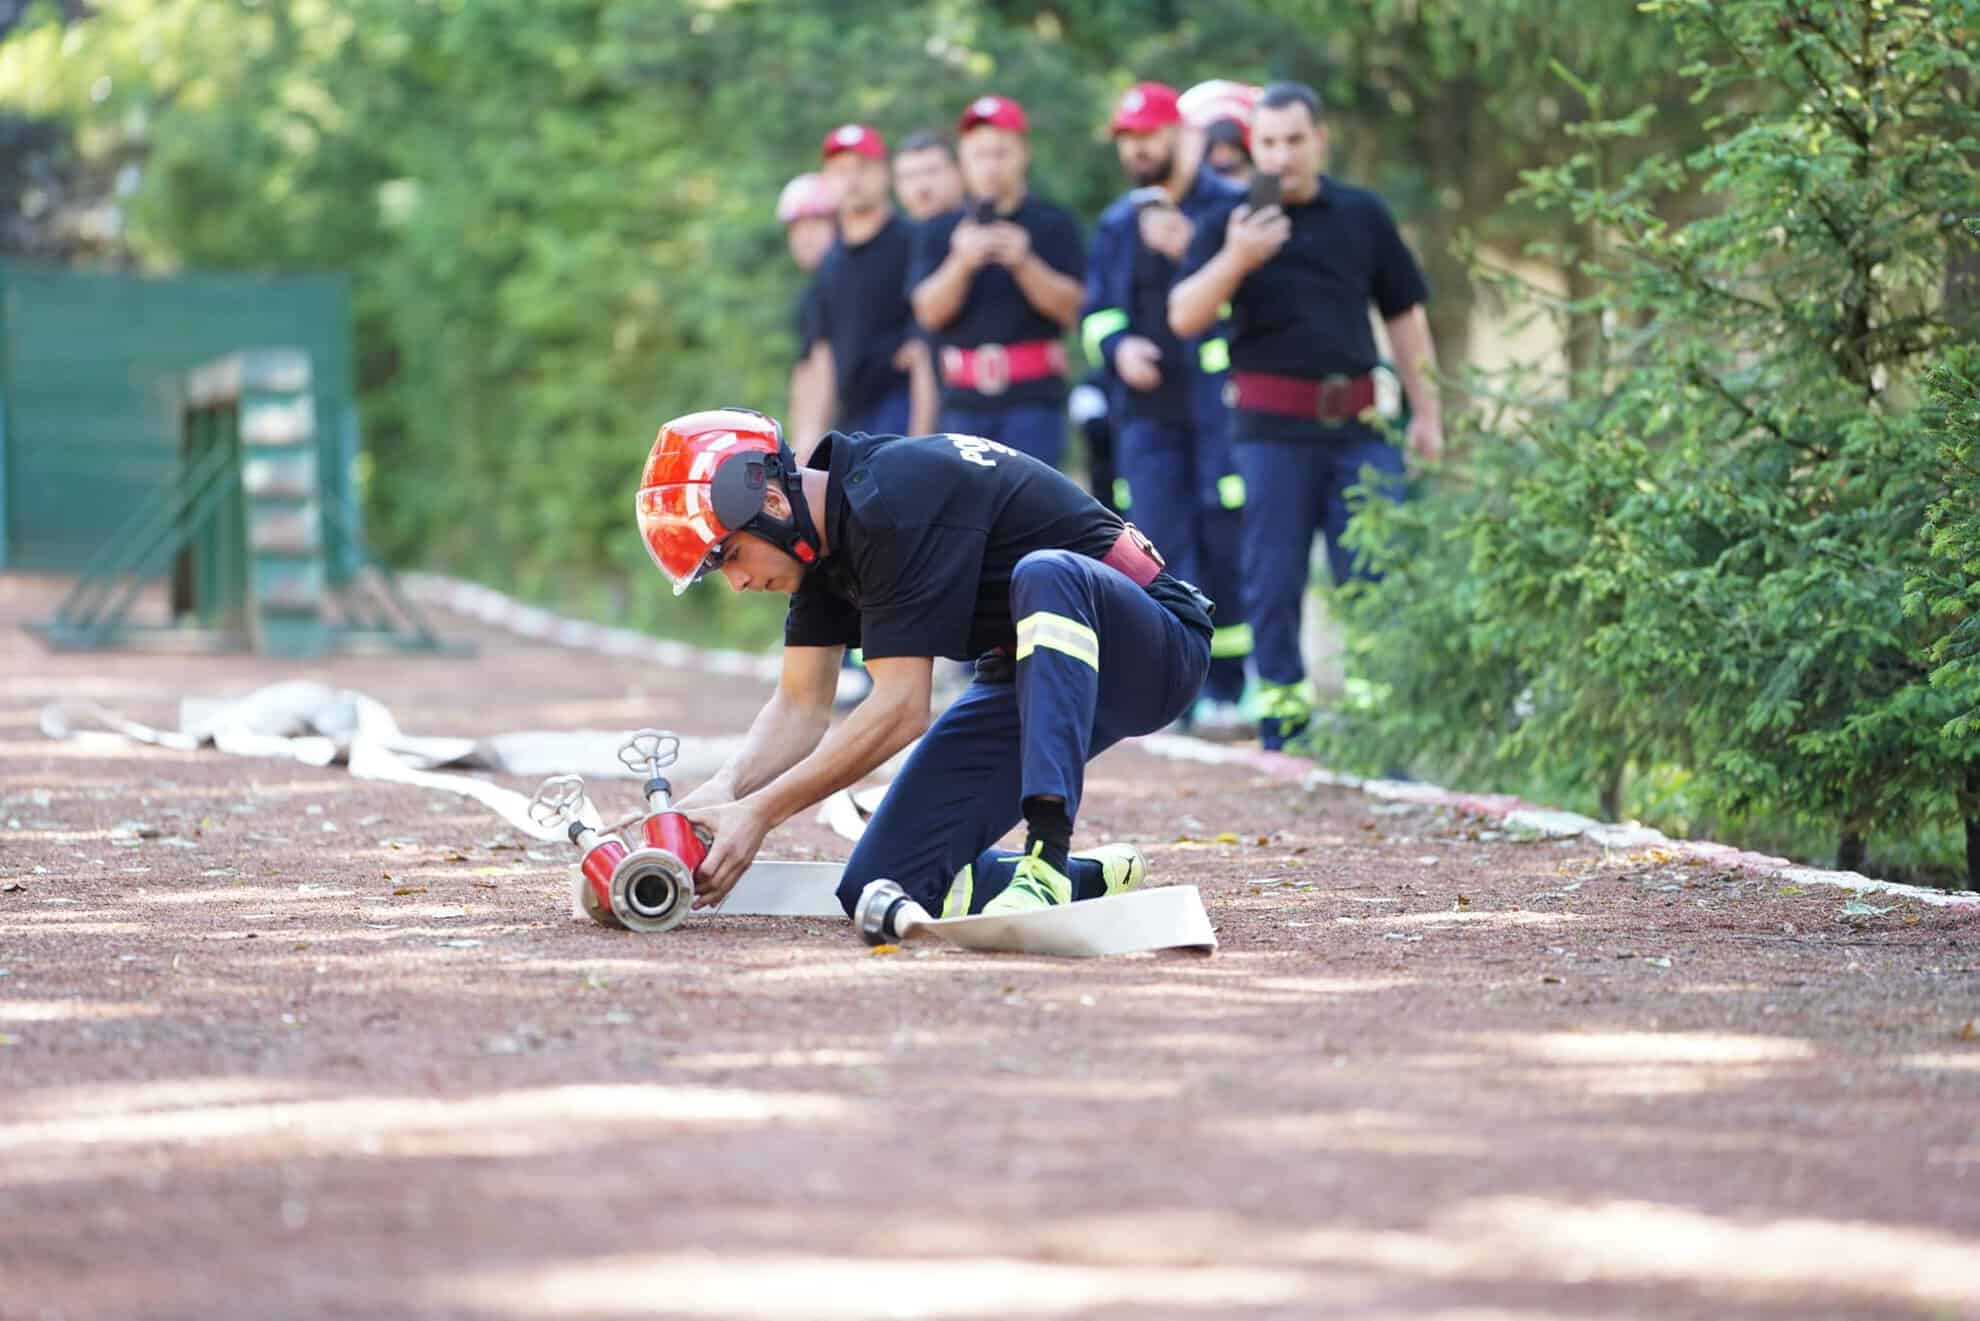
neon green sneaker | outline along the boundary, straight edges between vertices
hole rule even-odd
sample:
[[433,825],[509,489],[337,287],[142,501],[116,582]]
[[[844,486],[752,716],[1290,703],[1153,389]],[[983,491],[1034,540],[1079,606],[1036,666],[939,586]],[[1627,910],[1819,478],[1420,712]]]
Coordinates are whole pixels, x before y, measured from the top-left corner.
[[1097,862],[1101,867],[1107,895],[1121,894],[1139,888],[1145,878],[1145,862],[1137,850],[1130,844],[1114,843],[1072,853],[1071,857]]
[[983,916],[1001,916],[1030,912],[1072,902],[1073,888],[1071,880],[1043,860],[1039,848],[1017,859],[1009,885],[983,908]]

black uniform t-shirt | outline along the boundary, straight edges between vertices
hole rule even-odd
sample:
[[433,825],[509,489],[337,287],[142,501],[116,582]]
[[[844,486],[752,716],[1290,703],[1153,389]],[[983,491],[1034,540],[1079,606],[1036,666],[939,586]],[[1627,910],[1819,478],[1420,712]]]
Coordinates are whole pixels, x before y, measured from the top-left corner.
[[[866,657],[939,656],[965,660],[1017,643],[1010,603],[1010,575],[1022,556],[1040,549],[1068,549],[1099,560],[1112,548],[1124,523],[1060,472],[1026,455],[981,438],[940,435],[913,438],[848,436],[834,432],[821,439],[808,464],[829,472],[825,536],[831,553],[808,573],[791,599],[785,627],[786,646],[862,646]],[[1208,636],[1213,626],[1196,593],[1163,572],[1146,590],[1185,623]]]
[[[976,271],[965,299],[954,319],[932,333],[939,371],[941,348],[1060,340],[1065,328],[1031,306],[1008,268],[989,261]],[[1029,234],[1032,251],[1051,268],[1076,281],[1085,281],[1085,251],[1078,222],[1067,210],[1029,194],[1015,212],[1000,218],[1022,226]],[[944,385],[942,399],[944,407],[1001,409],[1025,403],[1062,407],[1066,388],[1063,377],[1051,376],[1011,385],[1000,395],[986,396],[977,391]],[[966,214],[960,209],[923,222],[914,235],[913,257],[907,283],[908,294],[947,260],[953,233]]]
[[807,280],[794,305],[794,335],[796,343],[796,360],[802,362],[810,353],[815,344],[823,337],[822,312],[819,281],[815,277]]
[[819,291],[823,337],[829,341],[834,358],[839,406],[842,417],[865,413],[896,392],[908,389],[909,376],[893,367],[893,357],[915,327],[905,288],[914,234],[909,223],[896,214],[869,241],[853,247],[840,238],[829,251],[814,282]]
[[[1427,300],[1427,283],[1385,205],[1374,193],[1322,176],[1319,196],[1311,202],[1285,208],[1293,231],[1279,253],[1245,277],[1232,297],[1230,352],[1233,369],[1316,379],[1335,374],[1359,375],[1373,370],[1380,358],[1366,309],[1371,301],[1386,321]],[[1202,218],[1177,279],[1194,274],[1223,248],[1228,218],[1243,197],[1226,201]]]

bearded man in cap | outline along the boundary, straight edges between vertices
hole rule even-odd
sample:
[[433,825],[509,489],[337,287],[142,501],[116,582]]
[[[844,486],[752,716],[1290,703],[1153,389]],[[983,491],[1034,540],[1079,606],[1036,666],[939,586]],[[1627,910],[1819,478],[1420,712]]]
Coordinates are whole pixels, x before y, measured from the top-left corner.
[[1108,366],[1121,383],[1114,462],[1128,512],[1181,578],[1200,584],[1225,607],[1217,614],[1210,675],[1192,723],[1222,730],[1238,729],[1251,633],[1238,608],[1239,537],[1245,489],[1231,458],[1223,393],[1228,347],[1218,330],[1183,340],[1168,324],[1168,297],[1178,266],[1203,216],[1239,197],[1235,188],[1201,165],[1200,138],[1185,138],[1178,94],[1165,84],[1145,82],[1130,88],[1117,103],[1109,126],[1120,161],[1133,187],[1101,214],[1089,260],[1082,333],[1088,360]]

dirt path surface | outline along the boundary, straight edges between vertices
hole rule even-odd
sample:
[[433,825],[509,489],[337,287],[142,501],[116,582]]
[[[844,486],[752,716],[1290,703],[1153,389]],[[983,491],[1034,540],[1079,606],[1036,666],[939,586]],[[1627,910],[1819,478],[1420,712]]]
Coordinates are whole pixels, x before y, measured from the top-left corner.
[[[1077,962],[942,952],[872,955],[837,921],[713,918],[660,937],[609,932],[569,917],[564,853],[519,839],[473,804],[305,767],[39,735],[39,706],[83,696],[170,725],[179,695],[227,696],[279,678],[313,677],[378,696],[417,734],[665,724],[689,738],[738,733],[764,690],[480,634],[476,660],[356,659],[304,666],[237,657],[49,656],[17,624],[52,604],[54,583],[0,576],[0,1318],[1072,1318],[1980,1317],[1980,917],[1718,873],[1651,854],[1605,857],[1588,843],[1510,840],[1477,820],[1118,749],[1095,764],[1080,838],[1136,840],[1157,878],[1202,886],[1222,951]],[[797,822],[772,837],[771,855],[843,857],[843,841]],[[636,789],[620,781],[600,793],[630,813]]]

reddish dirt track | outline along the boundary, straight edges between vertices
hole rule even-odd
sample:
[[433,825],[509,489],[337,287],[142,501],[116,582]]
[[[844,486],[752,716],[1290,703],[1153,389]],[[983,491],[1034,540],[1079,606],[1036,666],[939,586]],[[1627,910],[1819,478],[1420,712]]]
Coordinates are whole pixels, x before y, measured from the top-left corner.
[[[944,952],[873,955],[838,921],[706,917],[665,936],[612,933],[569,917],[563,853],[523,842],[471,803],[281,763],[40,736],[36,712],[50,698],[85,697],[169,725],[178,695],[226,696],[278,678],[314,677],[378,696],[417,734],[665,724],[689,738],[740,732],[763,689],[478,634],[478,659],[354,659],[304,665],[245,658],[49,654],[17,625],[52,605],[59,583],[0,576],[0,888],[0,1046],[0,1319],[55,1318],[1123,1318],[1980,1317],[1980,918],[1885,898],[1847,914],[1848,896],[1569,843],[1508,840],[1477,821],[1118,749],[1095,763],[1081,838],[1140,842],[1156,879],[1199,884],[1223,942],[1219,953],[1071,962]],[[844,843],[807,821],[772,836],[770,856],[843,856]],[[600,794],[630,812],[636,791],[621,781]],[[112,841],[133,820],[156,836]]]

